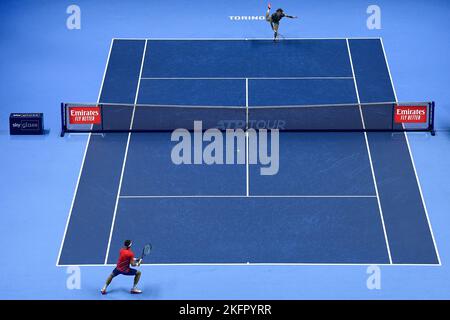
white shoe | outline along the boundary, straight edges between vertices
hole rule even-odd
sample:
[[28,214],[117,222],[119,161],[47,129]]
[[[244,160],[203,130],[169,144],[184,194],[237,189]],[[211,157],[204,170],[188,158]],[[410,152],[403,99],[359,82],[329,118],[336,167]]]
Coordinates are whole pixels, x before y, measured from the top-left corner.
[[136,288],[132,288],[130,292],[132,294],[141,294],[142,292],[142,291]]

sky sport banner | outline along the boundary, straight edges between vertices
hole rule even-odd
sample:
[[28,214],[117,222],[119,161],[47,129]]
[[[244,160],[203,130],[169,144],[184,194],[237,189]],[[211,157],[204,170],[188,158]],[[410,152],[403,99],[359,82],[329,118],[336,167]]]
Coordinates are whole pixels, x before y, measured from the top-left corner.
[[428,120],[428,106],[417,106],[399,105],[395,105],[395,112],[394,117],[395,123],[426,123]]
[[69,124],[101,124],[102,119],[101,115],[101,111],[99,106],[94,107],[90,106],[77,106],[73,107],[69,107]]

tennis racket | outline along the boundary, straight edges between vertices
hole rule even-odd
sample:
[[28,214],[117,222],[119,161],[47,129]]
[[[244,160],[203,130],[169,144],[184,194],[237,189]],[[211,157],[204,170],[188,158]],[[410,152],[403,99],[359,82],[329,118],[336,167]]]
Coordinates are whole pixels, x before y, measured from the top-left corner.
[[150,254],[152,250],[152,245],[149,243],[145,245],[142,251],[141,257],[139,261],[140,261],[141,263],[144,258],[146,256]]

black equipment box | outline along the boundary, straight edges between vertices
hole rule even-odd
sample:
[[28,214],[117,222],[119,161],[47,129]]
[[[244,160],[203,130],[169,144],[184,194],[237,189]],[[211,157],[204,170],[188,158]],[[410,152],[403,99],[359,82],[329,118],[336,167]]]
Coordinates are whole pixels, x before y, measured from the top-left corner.
[[10,126],[10,135],[40,135],[44,134],[44,122],[43,113],[11,113],[9,118]]

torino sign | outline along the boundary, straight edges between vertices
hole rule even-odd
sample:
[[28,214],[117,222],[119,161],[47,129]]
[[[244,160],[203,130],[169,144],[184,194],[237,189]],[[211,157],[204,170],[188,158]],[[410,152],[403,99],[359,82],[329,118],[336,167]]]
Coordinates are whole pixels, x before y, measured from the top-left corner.
[[241,16],[228,16],[231,21],[265,21],[265,17],[263,16],[250,15],[248,16],[243,16],[239,15]]

